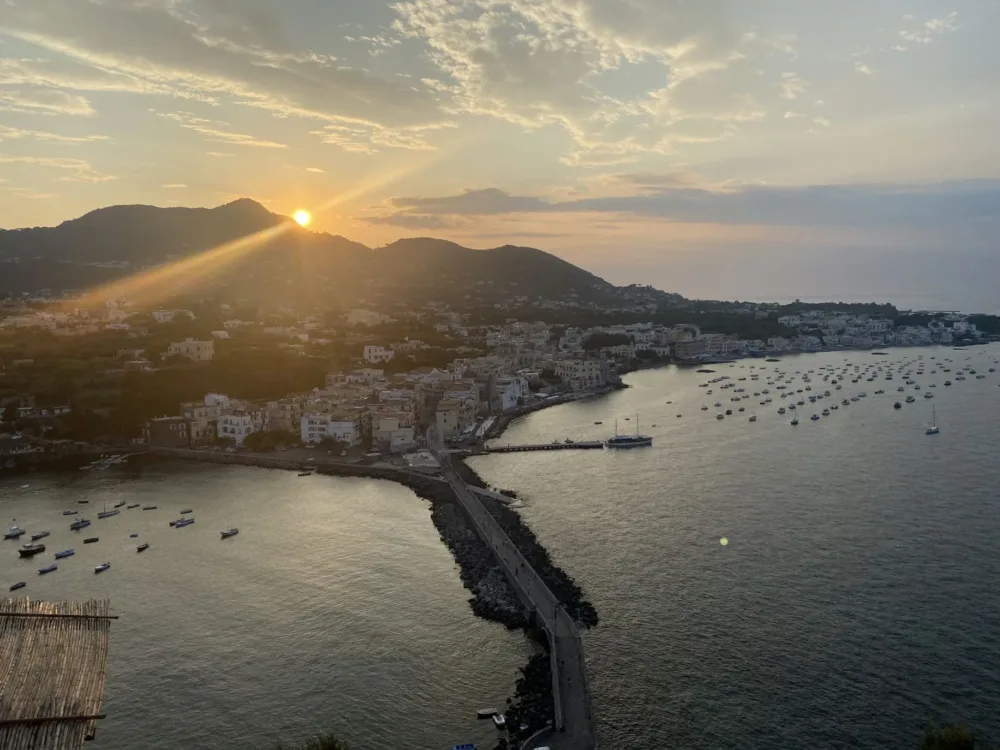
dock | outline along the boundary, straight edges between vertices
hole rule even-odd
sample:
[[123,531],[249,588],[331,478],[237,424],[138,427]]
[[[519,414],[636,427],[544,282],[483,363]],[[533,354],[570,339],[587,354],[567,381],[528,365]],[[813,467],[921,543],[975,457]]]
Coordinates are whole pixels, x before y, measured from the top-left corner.
[[509,453],[562,450],[592,450],[601,449],[605,446],[603,441],[576,441],[572,442],[558,442],[535,444],[484,446],[481,453]]
[[467,514],[476,533],[491,550],[510,584],[526,608],[545,632],[549,642],[554,712],[552,734],[545,739],[545,744],[555,750],[596,750],[598,744],[593,716],[580,630],[577,624],[476,495],[451,466],[451,455],[444,450],[437,428],[432,426],[427,433],[428,445],[441,464],[441,476],[452,488],[458,501]]

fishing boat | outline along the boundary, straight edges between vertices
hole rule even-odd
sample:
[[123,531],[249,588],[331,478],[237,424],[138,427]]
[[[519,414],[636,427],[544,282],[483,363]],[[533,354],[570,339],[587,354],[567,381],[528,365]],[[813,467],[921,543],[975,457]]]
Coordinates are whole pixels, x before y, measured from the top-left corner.
[[31,541],[36,541],[40,539],[44,538],[50,535],[50,531],[41,531],[30,536]]
[[67,516],[71,515],[75,515],[79,512],[76,510],[65,510],[67,511],[63,511],[62,515]]
[[297,474],[298,478],[299,477],[311,476],[313,472],[311,471],[302,471]]
[[98,519],[103,519],[117,515],[121,512],[116,509],[110,510],[106,510],[106,504],[104,510],[98,513]]
[[30,557],[45,551],[45,544],[26,544],[18,549],[20,557]]
[[100,573],[110,568],[110,562],[105,562],[95,567],[94,570],[95,574]]
[[26,582],[22,581],[13,584],[9,587],[9,591],[14,591],[26,587]]
[[756,422],[757,420],[757,416],[755,415],[751,415],[748,421],[751,422]]
[[17,539],[25,533],[25,531],[19,527],[13,524],[4,535],[4,539]]
[[936,422],[936,410],[932,406],[932,421],[931,425],[926,428],[925,434],[930,435],[935,435],[939,433],[939,428]]
[[157,509],[159,507],[156,505],[152,505],[150,506],[145,506],[141,509],[144,511]]
[[193,512],[193,510],[191,509],[186,509],[181,511],[181,514],[189,514]]
[[133,533],[129,535],[129,538],[137,538],[138,536],[138,534],[137,533]]
[[89,538],[85,538],[83,541],[84,545],[85,544],[97,543],[100,539],[96,537],[91,537]]
[[797,416],[790,421],[791,426],[797,426],[799,423]]
[[477,717],[481,719],[487,719],[491,718],[498,713],[496,708],[484,708],[477,710]]
[[137,552],[140,553],[147,549],[148,549],[149,545],[148,543],[144,543],[137,546]]
[[133,504],[129,504],[125,507],[128,509],[133,509],[139,507],[140,505],[139,503],[135,503]]
[[235,527],[221,532],[221,538],[223,539],[231,537],[237,535],[239,532],[238,528]]
[[122,507],[126,505],[126,501],[123,500],[113,505],[114,508],[118,508]]
[[70,524],[70,530],[78,530],[86,527],[91,525],[91,521],[86,519],[79,519]]
[[45,574],[57,570],[57,564],[51,564],[47,566],[39,569],[39,574]]
[[66,557],[72,556],[76,553],[74,549],[68,549],[55,553],[55,559],[62,559]]
[[174,528],[182,528],[195,522],[195,519],[191,518],[184,518],[177,520],[174,524]]

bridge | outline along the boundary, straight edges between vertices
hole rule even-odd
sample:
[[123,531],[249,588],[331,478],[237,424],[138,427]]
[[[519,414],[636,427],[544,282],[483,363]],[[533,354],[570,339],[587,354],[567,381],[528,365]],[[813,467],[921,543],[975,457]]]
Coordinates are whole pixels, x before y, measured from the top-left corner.
[[537,743],[558,750],[596,750],[597,742],[580,631],[576,623],[478,498],[452,468],[449,454],[445,451],[436,427],[432,426],[427,433],[428,446],[441,464],[441,475],[450,485],[471,521],[475,531],[491,549],[506,577],[526,607],[545,631],[549,640],[554,710],[553,723],[554,733]]

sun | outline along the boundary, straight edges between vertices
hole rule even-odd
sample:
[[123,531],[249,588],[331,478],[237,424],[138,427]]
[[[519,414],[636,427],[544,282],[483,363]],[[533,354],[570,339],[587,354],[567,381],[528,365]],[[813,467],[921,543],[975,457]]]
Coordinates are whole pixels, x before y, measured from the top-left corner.
[[297,210],[293,215],[294,220],[301,226],[306,227],[311,221],[311,215],[308,211],[302,210]]

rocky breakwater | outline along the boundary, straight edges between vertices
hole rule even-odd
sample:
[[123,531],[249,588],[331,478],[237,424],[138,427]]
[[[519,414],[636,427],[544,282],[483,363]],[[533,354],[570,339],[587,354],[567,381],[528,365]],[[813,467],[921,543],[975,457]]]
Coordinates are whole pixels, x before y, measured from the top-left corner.
[[[514,508],[482,495],[479,499],[550,589],[576,621],[590,627],[597,626],[599,619],[596,610],[592,604],[584,598],[582,590],[568,574],[552,562],[547,551]],[[463,462],[458,461],[453,463],[457,471],[468,485],[490,490],[486,483],[473,469]],[[497,490],[505,495],[509,493],[503,490]]]

